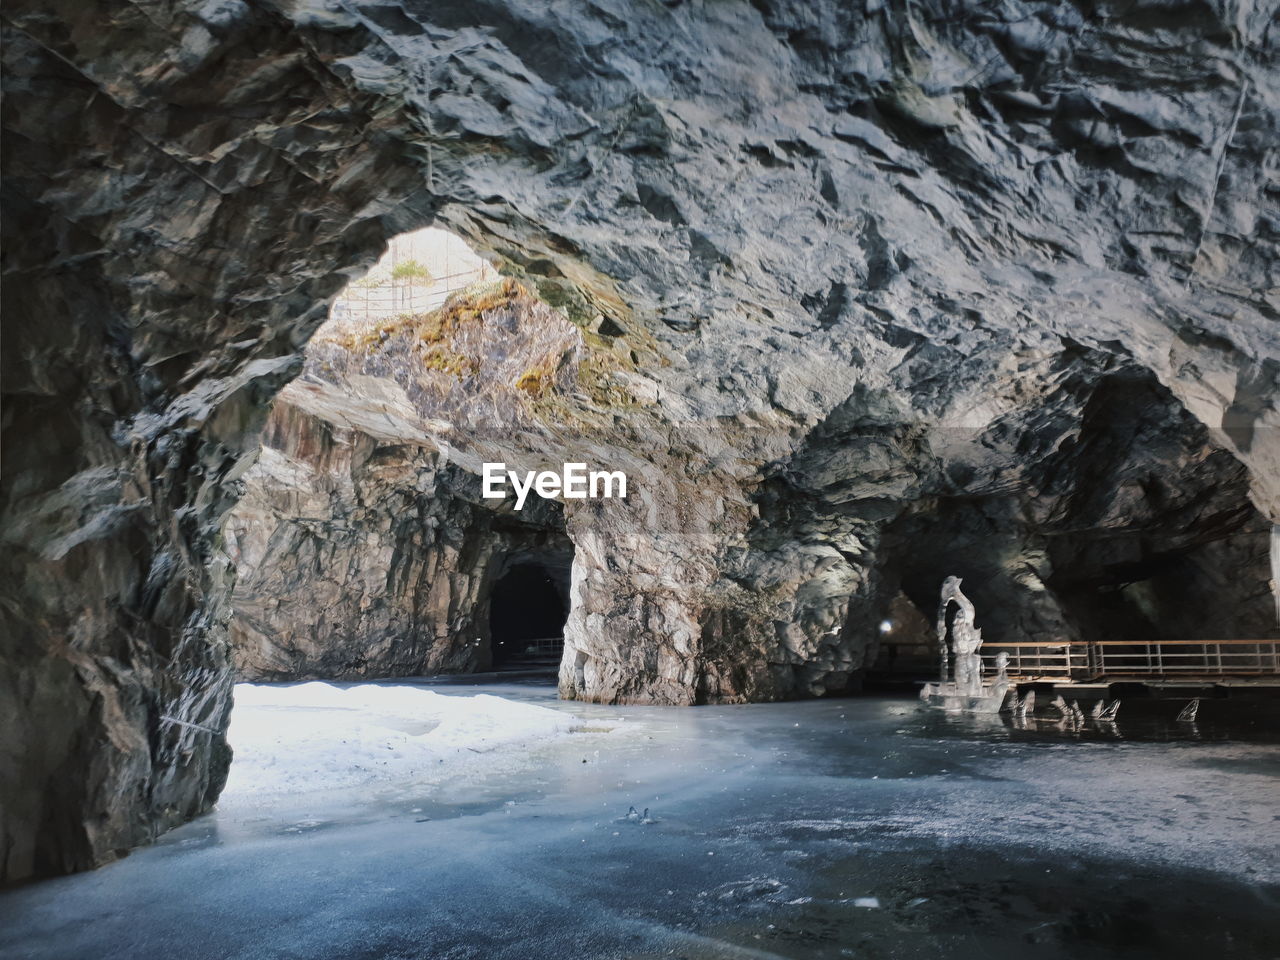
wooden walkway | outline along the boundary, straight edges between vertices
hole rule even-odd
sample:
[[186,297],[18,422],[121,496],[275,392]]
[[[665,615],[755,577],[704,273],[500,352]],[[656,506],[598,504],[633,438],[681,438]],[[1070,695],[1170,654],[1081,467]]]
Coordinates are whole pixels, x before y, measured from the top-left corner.
[[1224,639],[1200,641],[1176,640],[1139,643],[1127,641],[1053,642],[987,642],[982,645],[981,652],[986,669],[994,674],[996,657],[1002,652],[1009,654],[1008,672],[1011,679],[1020,680],[1089,681],[1198,679],[1280,677],[1280,640]]

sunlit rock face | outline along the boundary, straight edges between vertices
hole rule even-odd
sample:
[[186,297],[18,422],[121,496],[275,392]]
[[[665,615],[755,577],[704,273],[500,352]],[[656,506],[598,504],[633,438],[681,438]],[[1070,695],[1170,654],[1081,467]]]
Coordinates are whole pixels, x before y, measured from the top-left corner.
[[236,678],[256,680],[349,679],[477,671],[491,666],[489,602],[493,586],[513,558],[570,550],[558,512],[549,506],[520,513],[518,521],[484,506],[476,477],[413,445],[386,442],[353,429],[344,429],[278,400],[265,430],[260,461],[245,475],[246,493],[227,522],[223,547],[238,566],[230,634]]
[[[491,666],[490,600],[495,583],[516,559],[569,554],[560,504],[534,496],[518,512],[501,500],[484,499],[473,448],[488,439],[489,456],[515,458],[539,445],[521,429],[538,426],[528,415],[536,404],[578,380],[575,358],[584,339],[564,316],[507,281],[454,299],[442,310],[363,323],[340,330],[330,323],[310,343],[302,374],[276,397],[256,464],[243,475],[244,494],[226,521],[223,548],[237,567],[229,634],[238,679],[347,679],[477,671]],[[462,436],[446,416],[467,428]]]
[[[1240,562],[1209,602],[1228,620],[1263,596],[1257,532],[1277,511],[1277,85],[1268,7],[1246,3],[981,6],[818,2],[685,4],[179,3],[166,7],[17,1],[6,8],[3,535],[0,565],[0,772],[7,787],[0,836],[5,879],[98,864],[211,805],[225,777],[233,565],[220,539],[273,395],[301,369],[300,352],[334,295],[396,232],[434,222],[455,230],[611,345],[619,396],[590,415],[600,456],[637,475],[636,496],[565,512],[576,556],[562,691],[577,698],[682,703],[811,695],[855,683],[885,609],[931,574],[913,556],[978,557],[997,604],[970,590],[987,622],[1019,630],[1086,631],[1091,597],[1105,590],[1140,622],[1172,630],[1186,608],[1171,586],[1132,585]],[[1108,425],[1119,403],[1151,412],[1126,450]],[[1094,526],[1131,536],[1050,535]]]

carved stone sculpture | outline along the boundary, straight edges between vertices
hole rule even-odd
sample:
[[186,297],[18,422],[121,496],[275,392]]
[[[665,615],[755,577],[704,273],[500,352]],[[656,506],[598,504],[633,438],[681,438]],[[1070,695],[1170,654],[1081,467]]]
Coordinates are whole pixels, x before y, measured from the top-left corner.
[[[983,640],[981,630],[975,626],[975,610],[973,604],[960,590],[961,579],[950,575],[943,583],[937,617],[937,630],[940,642],[940,678],[938,682],[927,683],[921,688],[920,698],[928,705],[948,710],[993,714],[1003,709],[1011,687],[1008,672],[1009,656],[1004,652],[996,657],[996,676],[988,683],[983,683],[983,665],[979,653]],[[953,621],[948,627],[947,618],[952,602],[958,607]],[[954,680],[949,676],[954,661]],[[1016,705],[1016,691],[1013,698]]]
[[950,648],[955,664],[955,680],[957,689],[964,694],[974,696],[981,695],[982,664],[978,651],[982,644],[981,630],[975,626],[975,610],[973,604],[960,590],[961,579],[950,575],[943,582],[937,621],[937,629],[942,648],[942,682],[947,682],[947,643],[948,629],[946,618],[950,604],[954,602],[958,609],[950,628],[951,643]]

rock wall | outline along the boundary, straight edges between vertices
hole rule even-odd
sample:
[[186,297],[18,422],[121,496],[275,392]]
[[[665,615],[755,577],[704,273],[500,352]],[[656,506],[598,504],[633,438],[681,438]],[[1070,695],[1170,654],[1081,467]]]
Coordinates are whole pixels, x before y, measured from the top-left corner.
[[231,602],[230,638],[236,677],[249,680],[352,679],[479,671],[492,663],[489,622],[491,590],[514,558],[570,550],[558,509],[540,500],[526,512],[502,514],[484,504],[475,475],[441,462],[438,451],[383,441],[305,413],[282,399],[273,406],[258,462],[244,476],[246,492],[226,522],[224,546],[239,574]]
[[[1141,462],[1093,477],[1083,459],[1063,474],[1050,523],[1110,524],[1136,506],[1147,540],[1050,539],[1034,578],[1049,587],[1079,564],[1120,594],[1114,560],[1127,550],[1141,569],[1197,551],[1208,569],[1212,529],[1250,535],[1257,518],[1280,519],[1277,389],[1277,78],[1271,10],[1248,2],[989,5],[768,0],[699,4],[484,2],[468,4],[180,1],[167,6],[14,0],[4,16],[3,548],[0,552],[0,878],[13,879],[100,864],[213,803],[227,770],[232,569],[219,540],[273,395],[301,369],[300,352],[337,289],[371,263],[389,235],[432,222],[452,228],[567,311],[620,361],[573,422],[609,433],[597,452],[636,472],[638,497],[565,516],[577,549],[563,693],[592,699],[685,702],[814,694],[855,680],[907,541],[954,536],[1018,544],[1040,524],[1014,493],[1084,435],[1082,393],[1050,389],[1072,370],[1095,383],[1114,365],[1161,389],[1192,455],[1139,445]],[[1193,487],[1250,501],[1159,504],[1146,477],[1185,477]],[[1230,550],[1217,559],[1245,563],[1216,604],[1252,604],[1265,571]],[[1065,598],[1088,579],[1027,610],[1025,624],[1078,622]],[[992,505],[933,523],[909,518],[973,495]],[[1129,599],[1162,629],[1178,606]]]

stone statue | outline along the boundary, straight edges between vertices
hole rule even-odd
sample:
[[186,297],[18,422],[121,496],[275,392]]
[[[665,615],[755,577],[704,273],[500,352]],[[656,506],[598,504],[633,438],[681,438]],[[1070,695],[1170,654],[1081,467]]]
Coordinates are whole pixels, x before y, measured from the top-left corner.
[[1280,524],[1272,524],[1270,540],[1270,561],[1272,576],[1268,583],[1274,597],[1277,626],[1280,626]]
[[[960,589],[961,579],[950,575],[943,583],[937,617],[937,631],[940,642],[940,679],[936,682],[927,682],[921,687],[920,698],[926,705],[947,710],[992,715],[1003,710],[1012,685],[1008,675],[1009,655],[1002,652],[996,658],[996,676],[989,682],[983,682],[983,666],[979,651],[983,642],[982,631],[975,626],[975,607]],[[953,621],[948,628],[947,617],[951,603],[956,603],[957,610]],[[950,678],[952,662],[954,665],[954,679]],[[1013,697],[1015,707],[1018,700],[1015,689]]]
[[978,651],[982,643],[981,630],[974,625],[975,611],[973,604],[960,590],[961,579],[950,575],[943,582],[937,621],[937,629],[942,649],[942,682],[947,682],[947,627],[946,616],[951,602],[956,603],[958,610],[950,628],[951,642],[950,647],[955,663],[955,680],[957,689],[966,695],[975,696],[982,694],[982,665]]

